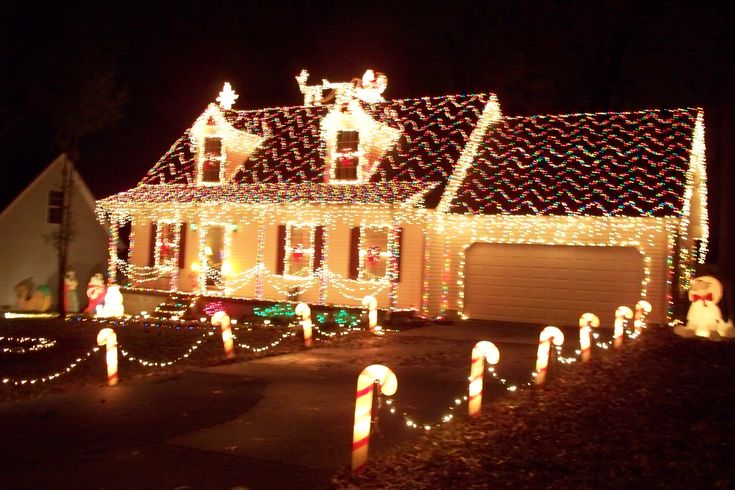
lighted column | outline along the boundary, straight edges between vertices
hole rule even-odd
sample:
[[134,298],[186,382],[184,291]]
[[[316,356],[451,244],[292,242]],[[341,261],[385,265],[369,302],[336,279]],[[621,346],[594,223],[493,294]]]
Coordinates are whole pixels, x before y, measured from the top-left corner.
[[564,335],[557,327],[551,326],[547,326],[540,334],[536,365],[536,385],[541,386],[545,384],[551,352],[552,342],[555,346],[559,346],[563,345],[564,339]]
[[379,388],[384,395],[391,396],[397,391],[397,379],[393,371],[382,365],[375,364],[367,367],[360,373],[357,383],[354,425],[353,432],[352,458],[351,467],[353,473],[357,473],[364,469],[367,462],[372,413],[373,395],[374,384],[378,382]]
[[97,344],[101,346],[106,345],[106,361],[108,385],[111,386],[118,384],[118,367],[117,344],[117,340],[115,332],[110,328],[104,328],[99,331],[97,338]]
[[211,318],[211,324],[215,326],[220,326],[225,356],[227,359],[231,359],[235,357],[233,336],[230,324],[230,317],[223,311],[216,311]]
[[616,309],[615,316],[614,331],[613,335],[614,339],[614,346],[617,348],[622,346],[623,342],[625,325],[627,324],[627,320],[633,318],[633,312],[629,307],[625,306],[621,306]]
[[399,247],[399,237],[401,233],[400,227],[394,223],[391,233],[391,238],[389,242],[390,248],[389,264],[390,270],[389,308],[391,312],[396,308],[397,304],[398,278],[399,274],[398,268],[399,264],[399,254],[402,252]]
[[650,303],[644,300],[641,300],[636,303],[634,318],[634,326],[637,334],[640,334],[645,327],[646,329],[646,316],[652,311],[652,307]]
[[110,223],[109,243],[108,244],[109,253],[108,274],[108,283],[113,284],[117,282],[117,264],[118,260],[117,249],[117,245],[119,238],[119,223],[114,217]]
[[592,313],[585,313],[579,318],[580,336],[580,344],[581,358],[583,362],[587,362],[591,357],[591,329],[599,327],[600,321],[598,317]]
[[483,376],[485,364],[485,359],[489,365],[494,365],[498,363],[500,356],[499,351],[493,343],[488,341],[480,341],[473,347],[469,383],[469,387],[468,408],[470,417],[479,415],[481,408],[483,385]]
[[263,217],[262,215],[259,224],[258,222],[257,237],[256,266],[257,266],[255,288],[255,295],[257,299],[263,299],[264,295],[264,265],[265,243],[265,226],[263,223]]
[[310,315],[310,310],[309,306],[305,303],[299,303],[295,309],[295,314],[301,317],[300,324],[302,325],[304,338],[304,343],[305,347],[311,347],[312,343],[312,323]]

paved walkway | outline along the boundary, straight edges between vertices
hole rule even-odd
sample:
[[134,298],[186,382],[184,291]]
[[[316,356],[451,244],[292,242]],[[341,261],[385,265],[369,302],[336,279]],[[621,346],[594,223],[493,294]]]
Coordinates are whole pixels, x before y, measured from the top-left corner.
[[[471,348],[477,340],[493,340],[502,352],[498,372],[512,381],[527,380],[533,367],[538,329],[502,328],[467,322],[458,325],[425,327],[387,336],[343,340],[339,345],[205,369],[176,376],[123,383],[116,387],[87,389],[26,401],[0,404],[0,488],[180,488],[323,488],[336,470],[349,464],[355,383],[359,370],[372,363],[384,363],[396,372],[399,383],[395,406],[419,421],[437,422],[457,395],[465,394]],[[371,457],[378,457],[417,437],[416,431],[408,430],[399,414],[381,423],[382,431],[371,440]]]

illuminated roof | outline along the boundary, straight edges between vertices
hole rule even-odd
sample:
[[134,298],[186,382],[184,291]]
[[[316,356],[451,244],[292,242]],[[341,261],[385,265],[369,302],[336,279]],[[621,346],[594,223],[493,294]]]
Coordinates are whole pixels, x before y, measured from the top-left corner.
[[232,184],[209,186],[197,186],[180,184],[142,185],[128,191],[120,193],[98,201],[98,206],[114,208],[118,204],[134,203],[163,204],[169,203],[256,204],[285,203],[307,203],[311,202],[327,204],[375,204],[403,202],[433,188],[436,184],[415,181],[413,182],[379,182],[357,185],[335,185],[323,183]]
[[[379,122],[402,131],[399,140],[380,160],[371,182],[401,181],[438,183],[439,195],[490,96],[482,94],[449,96],[399,100],[371,104],[362,103],[363,109]],[[246,111],[224,110],[225,117],[234,128],[266,138],[250,157],[233,179],[234,183],[320,183],[324,181],[325,163],[325,147],[321,139],[320,122],[332,106],[300,106]],[[188,130],[145,176],[140,184],[195,184],[196,155],[192,152]]]
[[454,212],[480,214],[627,216],[673,216],[681,213],[698,109],[677,109],[673,110],[648,110],[625,113],[606,113],[516,117],[504,117],[488,130],[476,158],[459,188],[450,210]]

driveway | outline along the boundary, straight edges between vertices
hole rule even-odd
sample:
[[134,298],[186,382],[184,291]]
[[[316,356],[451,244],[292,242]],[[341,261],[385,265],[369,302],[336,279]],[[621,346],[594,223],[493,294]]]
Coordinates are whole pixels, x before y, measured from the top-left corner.
[[[400,386],[394,400],[399,413],[390,417],[384,414],[379,431],[371,440],[371,458],[376,458],[416,439],[418,430],[406,428],[406,417],[422,425],[438,423],[456,397],[466,394],[471,348],[478,340],[491,340],[501,349],[501,361],[496,371],[511,384],[530,380],[540,327],[505,327],[479,322],[464,322],[453,325],[434,325],[379,337],[367,336],[342,339],[334,344],[295,353],[188,372],[175,377],[155,378],[49,396],[40,399],[0,404],[0,449],[0,488],[37,488],[48,485],[58,488],[319,488],[328,485],[330,475],[349,464],[356,378],[363,367],[378,362],[393,368]],[[485,400],[507,393],[496,384],[487,387]],[[461,419],[466,406],[457,408]]]

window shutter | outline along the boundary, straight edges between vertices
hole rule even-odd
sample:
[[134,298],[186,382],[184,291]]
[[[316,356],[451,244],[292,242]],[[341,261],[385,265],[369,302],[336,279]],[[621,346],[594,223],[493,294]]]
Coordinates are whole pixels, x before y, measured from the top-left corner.
[[350,243],[349,266],[349,279],[358,279],[359,273],[359,251],[360,231],[360,227],[351,227]]
[[187,223],[182,223],[180,229],[179,245],[178,256],[178,265],[179,269],[184,269],[186,264],[186,241]]
[[277,254],[276,272],[279,276],[284,274],[284,262],[286,255],[286,225],[278,225],[278,231]]
[[401,267],[403,252],[403,227],[397,229],[396,233],[395,242],[395,252],[397,253],[396,268],[396,282],[400,282]]
[[323,257],[324,241],[324,226],[316,226],[315,230],[314,247],[314,257],[312,271],[315,272],[322,266]]
[[155,266],[155,252],[157,233],[157,222],[151,222],[150,232],[149,249],[149,266]]

